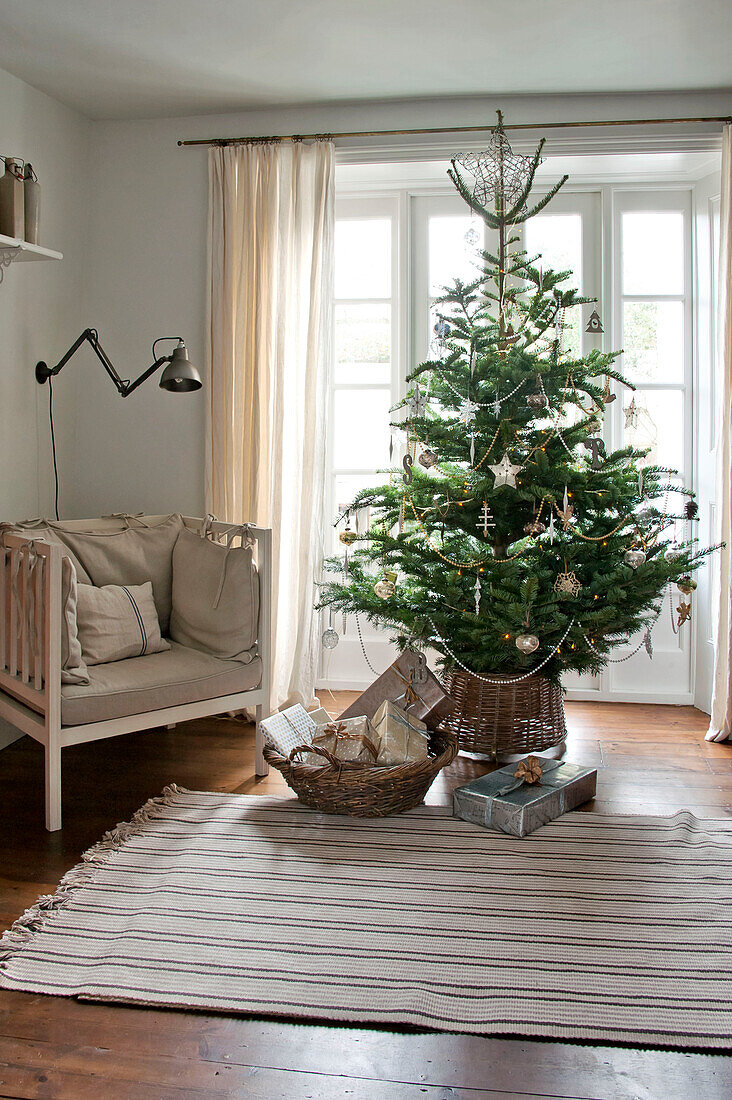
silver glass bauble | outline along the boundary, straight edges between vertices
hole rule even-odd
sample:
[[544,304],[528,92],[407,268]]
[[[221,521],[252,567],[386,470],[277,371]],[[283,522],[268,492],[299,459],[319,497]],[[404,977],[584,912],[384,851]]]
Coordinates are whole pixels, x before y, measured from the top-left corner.
[[643,550],[637,549],[630,549],[625,552],[624,560],[631,568],[636,569],[646,561],[646,556]]
[[429,449],[425,449],[420,455],[418,459],[419,463],[425,468],[429,468],[435,465],[437,461],[437,454],[433,451]]
[[533,393],[527,396],[527,405],[533,409],[543,409],[547,407],[549,403],[545,394],[541,393]]
[[335,629],[329,626],[323,633],[321,641],[324,648],[330,650],[334,649],[339,644],[339,636]]
[[539,645],[539,640],[537,636],[532,634],[523,634],[516,637],[515,644],[521,653],[528,655],[536,651]]
[[383,579],[374,584],[374,593],[380,598],[385,600],[391,598],[395,592],[395,586],[392,582],[385,579]]
[[696,591],[698,585],[696,580],[690,576],[684,575],[677,580],[677,587],[680,592],[685,595],[689,595]]

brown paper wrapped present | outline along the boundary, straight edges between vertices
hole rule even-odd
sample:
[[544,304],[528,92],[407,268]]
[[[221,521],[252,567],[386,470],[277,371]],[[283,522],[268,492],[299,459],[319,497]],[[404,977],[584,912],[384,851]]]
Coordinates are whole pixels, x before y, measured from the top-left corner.
[[379,741],[379,750],[377,764],[385,766],[392,766],[426,759],[428,755],[429,739],[425,723],[387,699],[380,706],[374,718],[374,728]]
[[[359,715],[346,721],[340,720],[319,728],[312,738],[311,746],[326,750],[337,760],[369,764],[375,764],[378,754],[378,739],[368,718]],[[316,754],[309,754],[308,762],[323,764],[323,758],[318,758]]]
[[430,727],[434,728],[454,710],[455,705],[436,677],[427,667],[423,654],[407,649],[383,674],[376,679],[356,701],[343,712],[340,719],[347,719],[357,715],[365,715],[372,720],[382,702],[391,700]]

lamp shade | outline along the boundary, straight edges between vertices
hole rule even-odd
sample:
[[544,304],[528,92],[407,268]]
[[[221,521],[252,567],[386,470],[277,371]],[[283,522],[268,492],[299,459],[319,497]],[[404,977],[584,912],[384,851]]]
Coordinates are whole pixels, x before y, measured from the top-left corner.
[[194,365],[190,362],[185,344],[181,341],[173,351],[170,361],[166,366],[161,375],[159,385],[164,390],[177,393],[194,391],[201,388],[202,382],[199,374]]

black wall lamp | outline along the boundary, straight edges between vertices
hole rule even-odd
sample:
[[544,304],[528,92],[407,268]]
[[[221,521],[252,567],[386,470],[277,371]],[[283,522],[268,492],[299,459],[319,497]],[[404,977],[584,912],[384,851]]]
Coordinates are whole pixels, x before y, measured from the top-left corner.
[[[134,381],[122,379],[99,343],[97,329],[85,329],[56,365],[51,367],[41,360],[36,365],[35,372],[36,382],[43,384],[58,374],[85,341],[89,343],[121,396],[125,398],[165,364],[159,383],[160,388],[173,393],[191,392],[200,389],[202,384],[198,371],[190,361],[185,343],[180,337],[157,338],[152,345],[152,355],[154,362]],[[156,356],[156,344],[164,340],[178,340],[177,345],[169,355]]]

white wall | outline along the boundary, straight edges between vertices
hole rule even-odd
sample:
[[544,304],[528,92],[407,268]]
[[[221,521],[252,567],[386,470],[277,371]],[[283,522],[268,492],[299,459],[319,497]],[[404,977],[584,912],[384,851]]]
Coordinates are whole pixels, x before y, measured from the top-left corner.
[[[87,258],[89,283],[85,324],[98,326],[106,350],[121,370],[132,375],[148,364],[149,343],[157,334],[184,334],[192,357],[202,367],[204,357],[206,288],[207,148],[177,148],[177,139],[188,138],[494,123],[496,105],[505,110],[506,122],[700,116],[732,113],[732,94],[701,95],[505,97],[500,100],[467,99],[284,109],[220,116],[94,124],[92,209],[89,217]],[[94,515],[104,511],[181,509],[199,512],[203,506],[204,394],[168,396],[152,382],[123,402],[89,357],[75,367],[85,383],[80,407],[70,515]],[[431,138],[340,140],[339,153],[350,160],[367,158],[369,148],[393,145],[393,155],[419,155]],[[575,144],[583,138],[576,130],[550,133],[549,151],[571,135]],[[612,143],[618,131],[582,131]],[[669,132],[659,126],[648,139],[650,149]],[[469,139],[452,139],[452,148],[465,147]]]
[[[13,519],[48,514],[51,504],[49,471],[48,392],[36,385],[33,368],[37,359],[57,360],[83,326],[84,261],[87,242],[85,230],[90,187],[88,168],[91,123],[0,69],[0,153],[32,162],[42,185],[41,243],[64,253],[62,262],[16,263],[6,270],[0,290],[0,519]],[[54,392],[62,469],[73,472],[75,465],[75,379],[64,379]]]

